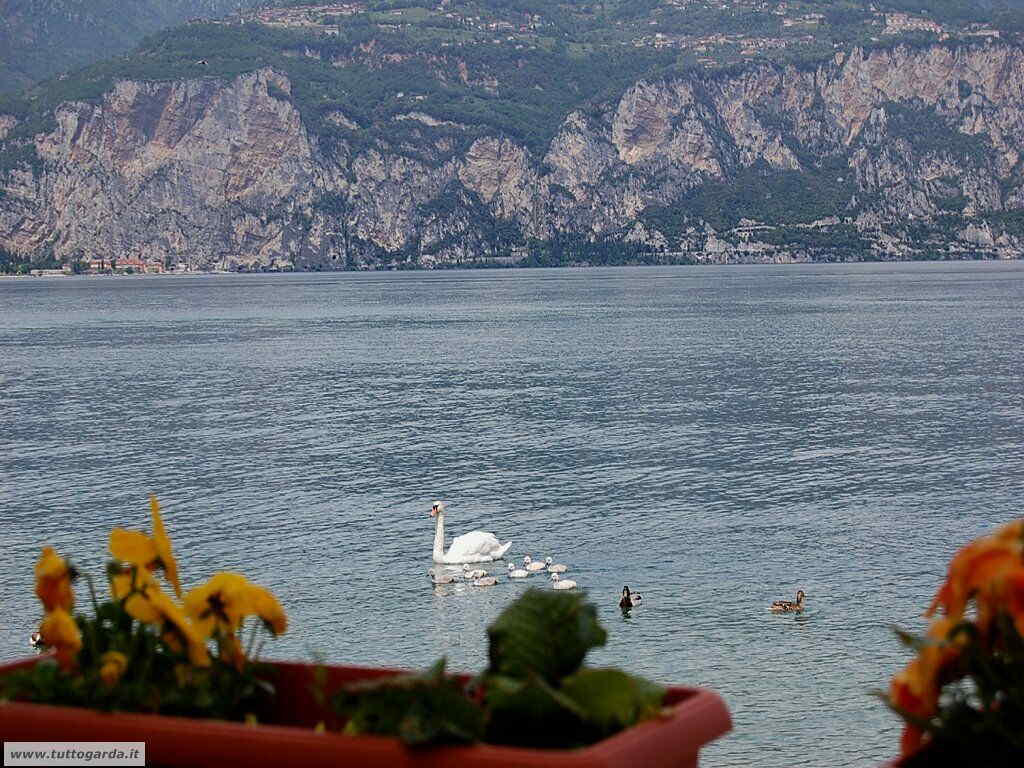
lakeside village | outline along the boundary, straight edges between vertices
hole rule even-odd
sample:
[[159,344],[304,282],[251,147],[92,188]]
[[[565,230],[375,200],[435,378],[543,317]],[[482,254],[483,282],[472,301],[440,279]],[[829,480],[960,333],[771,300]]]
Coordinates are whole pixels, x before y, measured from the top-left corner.
[[[542,47],[545,35],[554,33],[556,25],[541,14],[508,12],[497,18],[469,14],[450,7],[447,0],[441,0],[436,8],[414,7],[373,12],[367,3],[356,0],[342,3],[319,3],[281,8],[262,8],[242,10],[222,19],[202,17],[190,18],[187,23],[236,25],[253,24],[338,36],[347,17],[369,13],[379,28],[392,31],[437,25],[477,36],[494,44],[518,43],[517,49]],[[780,18],[785,36],[778,38],[725,33],[697,35],[657,31],[664,22],[654,17],[643,23],[645,29],[642,33],[630,22],[619,20],[612,23],[613,28],[620,28],[625,35],[618,43],[638,48],[675,49],[692,52],[703,65],[715,65],[718,55],[734,49],[740,60],[753,60],[773,49],[784,49],[795,43],[814,43],[818,32],[827,21],[824,14],[791,7],[785,1],[748,0],[730,6],[720,5],[722,11],[732,7],[751,12],[766,12]],[[942,25],[926,15],[882,10],[870,5],[873,42],[908,34],[923,33],[934,35],[940,40],[980,38],[999,39],[1001,32],[986,24]],[[713,0],[668,0],[663,11],[678,11],[693,5],[715,7]]]
[[[969,223],[966,228],[945,239],[934,237],[926,243],[910,243],[878,230],[856,228],[862,238],[858,247],[769,242],[774,234],[788,230],[804,232],[807,238],[855,226],[854,219],[831,216],[814,222],[786,227],[743,218],[736,227],[719,232],[707,224],[702,228],[691,227],[671,244],[659,233],[650,231],[638,220],[620,245],[634,244],[628,258],[609,261],[599,258],[592,260],[582,252],[573,257],[553,263],[539,258],[535,248],[527,245],[514,245],[498,253],[486,253],[458,260],[438,260],[434,254],[422,253],[417,257],[385,255],[377,259],[354,258],[332,266],[332,271],[383,271],[460,268],[510,268],[528,266],[588,267],[606,265],[679,265],[788,264],[861,261],[974,260],[1016,260],[1024,258],[1022,243],[1004,233],[997,235],[987,222]],[[260,264],[239,253],[212,264],[154,256],[92,257],[61,263],[52,260],[34,268],[29,261],[9,262],[0,248],[0,278],[24,276],[37,277],[135,275],[183,275],[270,272],[322,271],[323,267],[315,263],[300,265],[286,258]]]

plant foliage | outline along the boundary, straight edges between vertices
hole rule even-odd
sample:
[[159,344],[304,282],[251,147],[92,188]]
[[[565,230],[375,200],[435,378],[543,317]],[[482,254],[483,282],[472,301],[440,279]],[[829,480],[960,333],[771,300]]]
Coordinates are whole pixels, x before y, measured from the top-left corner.
[[334,696],[335,711],[347,719],[345,732],[394,735],[411,745],[478,740],[525,747],[568,748],[592,743],[658,713],[666,692],[663,687],[616,669],[594,669],[581,666],[589,649],[605,644],[606,632],[596,621],[596,609],[579,595],[531,589],[506,609],[488,629],[490,667],[467,686],[445,675],[443,658],[423,675],[406,675],[346,686]]

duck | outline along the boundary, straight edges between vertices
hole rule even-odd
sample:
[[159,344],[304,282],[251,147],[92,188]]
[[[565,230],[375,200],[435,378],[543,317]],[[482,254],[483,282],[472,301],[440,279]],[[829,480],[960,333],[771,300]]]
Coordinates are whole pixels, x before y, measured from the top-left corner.
[[463,577],[468,580],[474,580],[484,578],[488,576],[488,572],[484,569],[471,569],[470,564],[463,564]]
[[428,574],[433,584],[438,585],[449,584],[461,581],[461,575],[457,573],[443,572],[437,572],[433,569],[429,569]]
[[554,564],[552,557],[546,557],[545,562],[548,573],[565,573],[567,570],[567,566],[563,564]]
[[803,590],[798,590],[796,594],[796,598],[795,602],[782,600],[776,601],[771,604],[770,611],[778,613],[793,612],[802,612],[804,609],[805,594]]
[[536,572],[546,568],[546,564],[542,561],[533,561],[530,555],[526,555],[524,558],[524,568],[529,572]]
[[434,563],[457,564],[490,562],[502,559],[512,544],[511,540],[502,544],[494,534],[477,530],[455,537],[448,551],[444,551],[444,515],[446,507],[442,501],[434,501],[429,515],[436,518],[435,535],[433,549],[433,559]]
[[508,574],[509,578],[516,579],[526,578],[529,574],[529,572],[521,568],[517,568],[514,563],[508,563]]
[[40,633],[38,632],[33,632],[30,636],[30,646],[33,650],[40,651],[45,650],[45,644]]
[[550,578],[553,583],[552,588],[556,590],[569,590],[577,588],[577,582],[569,579],[562,579],[558,573],[552,573]]
[[484,587],[493,586],[497,584],[497,579],[491,575],[486,577],[478,578],[472,581],[472,585],[478,587]]
[[628,586],[623,586],[622,593],[619,603],[619,607],[623,609],[627,609],[638,606],[642,601],[642,596],[637,593],[633,593]]

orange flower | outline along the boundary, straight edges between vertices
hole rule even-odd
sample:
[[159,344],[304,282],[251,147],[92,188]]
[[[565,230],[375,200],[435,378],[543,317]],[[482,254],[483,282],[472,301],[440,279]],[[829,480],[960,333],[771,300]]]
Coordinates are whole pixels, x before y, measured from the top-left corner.
[[940,606],[946,615],[955,619],[962,617],[968,601],[979,590],[998,582],[1012,571],[1022,566],[1022,547],[1014,538],[1000,534],[982,537],[966,545],[954,556],[945,582],[936,595],[926,614],[931,617]]
[[1010,574],[1006,581],[1006,610],[1014,621],[1016,629],[1019,635],[1024,639],[1024,567]]
[[70,611],[74,604],[74,597],[71,587],[71,582],[74,576],[74,572],[63,558],[58,555],[53,548],[47,546],[43,550],[35,569],[36,583],[36,593],[43,604],[45,612],[49,612],[59,609]]
[[[959,654],[962,639],[950,640],[950,633],[958,624],[951,619],[943,617],[934,620],[929,628],[926,640],[917,657],[907,664],[905,669],[894,677],[890,686],[890,701],[894,706],[920,718],[929,718],[936,713],[941,689],[941,673]],[[903,754],[908,754],[919,747],[924,736],[923,730],[909,723],[904,731],[901,743]]]
[[[903,671],[894,677],[890,685],[889,700],[894,706],[903,711],[921,717],[929,717],[933,712],[927,710],[926,703],[913,693]],[[903,730],[900,747],[902,755],[907,755],[917,750],[921,745],[924,733],[919,727],[908,723]]]
[[900,745],[904,756],[916,751],[927,737],[919,723],[933,718],[938,710],[940,693],[951,664],[970,641],[967,634],[950,635],[963,619],[968,603],[974,599],[978,614],[973,623],[982,633],[982,643],[991,642],[986,637],[998,615],[1005,613],[1013,620],[1018,632],[1024,636],[1024,518],[1002,526],[989,535],[978,538],[960,549],[951,560],[947,575],[926,613],[930,617],[940,608],[945,616],[933,620],[917,656],[890,682],[889,703],[918,723],[907,723]]
[[54,649],[58,662],[62,668],[67,669],[76,665],[78,652],[82,646],[81,634],[76,622],[67,611],[59,608],[46,614],[41,623],[39,631],[45,645]]
[[993,535],[997,539],[1008,542],[1016,542],[1019,546],[1024,547],[1024,517],[1010,522],[1002,526],[995,531]]

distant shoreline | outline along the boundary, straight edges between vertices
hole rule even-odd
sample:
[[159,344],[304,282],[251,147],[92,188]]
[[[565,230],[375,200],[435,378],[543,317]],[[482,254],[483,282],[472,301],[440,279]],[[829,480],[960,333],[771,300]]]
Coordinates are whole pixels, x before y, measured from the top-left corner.
[[0,274],[0,281],[7,280],[67,279],[71,278],[95,280],[105,279],[180,278],[269,275],[330,275],[408,272],[433,273],[456,271],[475,271],[570,270],[666,267],[679,268],[774,266],[783,267],[799,266],[907,264],[1021,263],[1024,258],[966,258],[962,259],[910,259],[760,262],[633,263],[627,264],[591,264],[583,263],[543,266],[494,265],[487,264],[467,265],[448,265],[437,267],[349,269],[343,270],[224,270],[123,274],[66,274],[30,275]]

